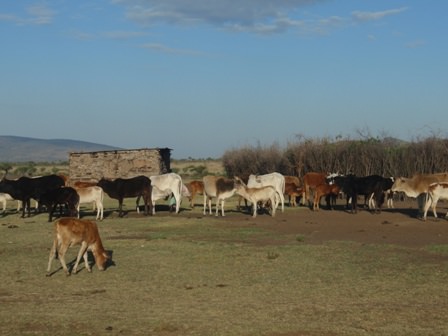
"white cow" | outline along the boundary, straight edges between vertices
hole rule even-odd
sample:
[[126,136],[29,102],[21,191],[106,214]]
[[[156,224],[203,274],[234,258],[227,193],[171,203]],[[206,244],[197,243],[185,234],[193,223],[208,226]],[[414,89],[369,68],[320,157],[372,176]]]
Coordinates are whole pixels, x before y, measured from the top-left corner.
[[433,183],[444,182],[448,182],[448,173],[437,173],[435,174],[417,174],[410,178],[400,177],[395,179],[395,181],[391,189],[392,192],[403,192],[409,197],[417,198],[419,213],[421,213],[424,206],[425,196],[428,190],[429,186]]
[[[429,185],[428,190],[426,197],[426,202],[424,208],[423,220],[427,221],[426,220],[428,211],[431,205],[432,206],[432,210],[435,218],[437,218],[436,206],[439,199],[445,200],[448,199],[448,183],[444,182],[438,183],[433,183]],[[445,216],[447,219],[448,215],[448,211]]]
[[2,213],[3,212],[5,212],[6,208],[7,201],[11,201],[14,200],[9,194],[5,193],[0,193],[0,202],[2,203],[3,207]]
[[97,220],[103,220],[103,208],[104,192],[102,188],[98,186],[88,186],[90,187],[74,188],[79,196],[79,202],[77,206],[78,218],[80,217],[80,204],[89,203],[93,203],[96,208],[97,212],[96,217]]
[[284,212],[284,203],[285,183],[285,179],[283,175],[279,173],[275,172],[270,174],[260,175],[256,175],[250,174],[247,185],[248,188],[257,188],[267,186],[272,186],[276,190],[279,195],[282,208],[282,212]]
[[164,198],[172,193],[175,199],[176,203],[176,213],[178,213],[180,208],[182,197],[183,184],[182,179],[178,174],[174,173],[168,173],[166,174],[150,176],[151,182],[153,189],[152,195],[153,209],[153,214],[155,214],[155,200],[158,199]]

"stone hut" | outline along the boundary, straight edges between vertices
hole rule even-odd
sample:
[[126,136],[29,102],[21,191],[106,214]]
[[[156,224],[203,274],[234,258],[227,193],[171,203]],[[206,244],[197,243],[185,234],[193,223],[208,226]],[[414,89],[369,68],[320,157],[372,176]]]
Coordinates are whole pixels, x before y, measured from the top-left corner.
[[170,161],[171,149],[167,148],[144,148],[142,149],[119,150],[88,152],[73,152],[69,154],[69,177],[71,182],[78,181],[97,181],[103,177],[112,179],[119,178],[129,178],[140,175],[152,176],[153,175],[158,175],[170,172]]

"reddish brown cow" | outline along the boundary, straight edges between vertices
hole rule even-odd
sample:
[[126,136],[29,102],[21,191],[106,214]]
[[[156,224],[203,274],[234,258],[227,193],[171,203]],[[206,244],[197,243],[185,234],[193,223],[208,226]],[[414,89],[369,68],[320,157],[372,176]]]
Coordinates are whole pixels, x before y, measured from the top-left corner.
[[194,198],[197,194],[199,195],[203,195],[204,191],[204,186],[203,181],[195,180],[194,180],[186,184],[185,184],[185,185],[190,193],[189,199],[191,208],[194,208]]
[[[340,191],[340,187],[338,185],[334,184],[329,184],[325,183],[317,186],[314,191],[314,195],[313,210],[318,212],[319,208],[320,200],[322,196],[336,196],[338,195]],[[328,206],[330,210],[332,207],[331,203],[330,198],[327,198],[327,206]]]
[[73,245],[81,245],[80,249],[77,256],[76,262],[73,268],[73,273],[77,274],[77,268],[82,256],[83,257],[85,266],[89,272],[91,272],[91,268],[89,264],[87,250],[90,249],[93,253],[97,267],[101,271],[105,269],[107,263],[110,258],[103,247],[96,223],[92,221],[73,218],[61,218],[55,222],[55,228],[53,245],[50,252],[49,261],[47,271],[47,276],[51,275],[50,273],[52,261],[57,255],[67,276],[70,274],[65,261],[65,255],[69,247]]
[[326,184],[326,180],[327,174],[324,173],[310,172],[306,174],[305,174],[303,178],[303,186],[302,201],[302,205],[306,205],[306,201],[309,201],[310,194],[310,190],[314,190],[317,186],[322,184]]
[[289,199],[289,205],[294,207],[297,206],[296,198],[302,195],[303,189],[303,188],[298,186],[294,183],[285,183],[285,195],[287,195]]
[[97,182],[89,181],[76,181],[73,183],[73,187],[76,188],[85,188],[95,186],[97,186]]
[[289,206],[297,206],[296,199],[296,198],[302,194],[303,190],[302,186],[301,188],[301,183],[299,178],[295,176],[290,176],[284,175],[285,181],[285,195],[288,196],[289,200]]

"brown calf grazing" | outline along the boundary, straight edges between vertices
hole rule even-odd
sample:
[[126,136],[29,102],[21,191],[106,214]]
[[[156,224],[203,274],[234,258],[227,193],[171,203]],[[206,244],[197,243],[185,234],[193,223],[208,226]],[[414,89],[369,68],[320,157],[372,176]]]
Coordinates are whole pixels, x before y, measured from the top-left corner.
[[96,223],[92,221],[73,218],[61,218],[55,222],[55,234],[52,248],[50,252],[47,272],[47,276],[50,276],[51,265],[53,260],[57,255],[67,276],[70,274],[65,261],[65,255],[69,247],[73,245],[81,245],[72,273],[76,274],[78,265],[82,256],[84,260],[85,266],[90,273],[92,271],[88,261],[87,249],[92,251],[94,256],[96,265],[100,271],[104,270],[108,261],[110,258],[103,247]]
[[336,196],[338,195],[340,191],[340,187],[338,185],[334,184],[328,184],[324,183],[326,184],[322,184],[315,187],[314,193],[313,210],[318,212],[319,208],[320,200],[322,196],[330,196],[330,197],[327,197],[327,205],[329,209],[332,209],[332,205],[330,201],[331,196]]

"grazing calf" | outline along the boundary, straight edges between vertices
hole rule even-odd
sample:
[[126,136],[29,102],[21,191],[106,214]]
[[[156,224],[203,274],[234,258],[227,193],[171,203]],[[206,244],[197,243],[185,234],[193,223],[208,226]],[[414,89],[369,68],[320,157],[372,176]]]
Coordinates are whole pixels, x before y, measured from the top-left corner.
[[68,211],[68,216],[76,216],[77,212],[78,204],[80,199],[78,193],[74,188],[70,187],[62,187],[55,189],[51,190],[42,195],[40,199],[39,206],[40,208],[43,204],[49,212],[49,222],[51,222],[53,217],[54,212],[58,205],[66,207]]
[[319,208],[320,200],[322,196],[326,196],[327,201],[327,205],[329,209],[332,209],[332,206],[331,199],[338,195],[340,191],[340,187],[336,184],[328,184],[327,183],[316,186],[314,191],[313,210],[318,212]]
[[204,186],[203,181],[195,180],[192,181],[186,184],[186,186],[190,193],[189,199],[191,208],[194,208],[194,199],[197,194],[202,195],[203,195],[204,191]]
[[97,212],[96,216],[96,220],[103,220],[103,208],[104,192],[102,188],[98,186],[89,186],[87,187],[76,187],[75,189],[79,196],[79,202],[77,207],[78,217],[80,219],[80,204],[89,203],[93,202],[94,206]]
[[285,183],[285,177],[279,173],[275,172],[270,174],[260,175],[256,175],[250,174],[247,185],[250,188],[262,187],[267,186],[272,186],[278,193],[280,198],[280,202],[282,207],[282,213],[284,210],[284,205]]
[[[437,218],[436,206],[439,199],[445,200],[448,199],[448,182],[441,182],[439,183],[433,183],[429,185],[424,208],[423,218],[426,222],[427,214],[428,211],[431,205],[432,206],[432,210],[435,218]],[[448,211],[445,217],[448,218]]]
[[274,187],[270,186],[261,187],[253,188],[248,188],[241,179],[235,176],[236,184],[236,193],[244,198],[248,201],[252,203],[253,213],[252,217],[255,218],[257,215],[257,210],[258,202],[264,203],[269,201],[272,209],[271,214],[274,218],[279,201],[280,197],[278,193]]
[[207,213],[207,200],[208,202],[209,210],[209,214],[212,214],[211,201],[212,197],[216,197],[216,211],[215,216],[218,216],[219,205],[221,204],[221,212],[222,216],[225,216],[224,209],[224,205],[225,199],[229,198],[235,194],[236,190],[235,185],[235,181],[232,179],[228,179],[223,177],[211,176],[203,176],[204,190],[204,215],[208,214]]
[[69,247],[73,245],[81,245],[80,249],[77,256],[76,262],[73,268],[73,272],[75,275],[82,256],[84,260],[85,266],[89,272],[91,272],[91,268],[89,264],[87,250],[91,250],[94,256],[96,265],[101,272],[105,269],[110,258],[103,247],[96,223],[92,221],[73,218],[61,218],[55,222],[54,229],[54,238],[52,247],[50,252],[47,272],[47,276],[50,276],[51,265],[53,260],[57,255],[64,270],[67,276],[70,275],[65,259],[65,255]]
[[151,195],[152,191],[151,180],[145,176],[142,175],[127,179],[119,178],[114,180],[110,180],[103,178],[98,182],[98,184],[110,198],[117,199],[119,203],[119,217],[123,217],[124,213],[122,207],[124,198],[137,197],[136,204],[138,208],[138,201],[141,196],[143,198],[145,207],[145,215],[152,213],[152,204]]

